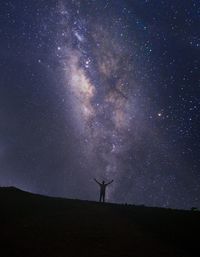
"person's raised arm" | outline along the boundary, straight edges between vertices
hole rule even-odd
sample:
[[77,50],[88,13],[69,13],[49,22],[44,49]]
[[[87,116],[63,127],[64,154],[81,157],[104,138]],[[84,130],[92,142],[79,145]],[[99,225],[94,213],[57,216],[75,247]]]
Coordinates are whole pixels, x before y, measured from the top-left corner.
[[114,180],[112,180],[106,184],[106,186],[112,183],[113,183]]
[[94,177],[94,181],[98,184],[100,185],[100,181],[99,183]]

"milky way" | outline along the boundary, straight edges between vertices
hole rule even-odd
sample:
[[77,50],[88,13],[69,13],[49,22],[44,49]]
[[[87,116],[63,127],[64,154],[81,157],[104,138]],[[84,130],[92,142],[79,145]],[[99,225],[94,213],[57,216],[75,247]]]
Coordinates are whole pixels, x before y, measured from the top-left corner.
[[98,199],[98,188],[92,178],[109,181],[114,178],[114,183],[108,187],[107,201],[181,208],[188,208],[199,205],[200,178],[199,171],[200,158],[199,153],[200,140],[199,135],[199,40],[198,26],[199,16],[199,5],[194,1],[148,1],[94,0],[80,1],[76,0],[64,1],[20,1],[20,5],[14,0],[1,3],[2,20],[0,30],[2,40],[0,44],[1,72],[0,103],[0,150],[1,170],[0,179],[2,185],[13,185],[29,191],[50,195],[93,200]]
[[66,28],[62,31],[61,35],[63,43],[58,47],[60,61],[64,72],[64,81],[71,105],[74,123],[81,140],[80,145],[87,160],[90,168],[94,170],[93,175],[99,179],[109,180],[114,179],[116,182],[110,191],[114,192],[115,187],[118,185],[120,177],[124,175],[126,163],[122,159],[130,148],[131,136],[135,128],[133,123],[134,105],[134,99],[129,91],[137,86],[131,76],[133,65],[128,56],[126,45],[123,46],[123,42],[119,42],[118,37],[114,38],[115,28],[108,30],[109,25],[102,26],[98,21],[93,24],[86,24],[80,19],[76,18],[72,25],[68,27],[68,20],[72,19],[69,11],[66,6],[62,2],[58,10],[60,14],[61,25],[66,24]]

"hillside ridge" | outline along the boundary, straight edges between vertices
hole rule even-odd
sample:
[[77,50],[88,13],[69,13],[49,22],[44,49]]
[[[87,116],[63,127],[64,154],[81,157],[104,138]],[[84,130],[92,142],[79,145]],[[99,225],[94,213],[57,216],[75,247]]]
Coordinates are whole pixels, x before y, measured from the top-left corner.
[[122,204],[106,203],[104,204],[96,202],[45,196],[31,193],[12,187],[0,188],[0,201],[1,205],[0,220],[1,231],[0,236],[0,240],[2,244],[2,251],[6,257],[23,257],[28,256],[32,257],[47,256],[53,257],[62,256],[101,257],[105,256],[114,257],[151,256],[158,257],[163,256],[178,257],[198,257],[199,251],[200,213],[194,211],[178,210]]

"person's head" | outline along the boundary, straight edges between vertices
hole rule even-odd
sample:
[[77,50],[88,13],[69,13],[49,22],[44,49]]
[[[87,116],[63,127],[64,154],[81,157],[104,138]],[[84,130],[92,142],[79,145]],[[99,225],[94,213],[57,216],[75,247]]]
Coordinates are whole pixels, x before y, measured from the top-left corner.
[[105,184],[105,181],[103,179],[102,184]]

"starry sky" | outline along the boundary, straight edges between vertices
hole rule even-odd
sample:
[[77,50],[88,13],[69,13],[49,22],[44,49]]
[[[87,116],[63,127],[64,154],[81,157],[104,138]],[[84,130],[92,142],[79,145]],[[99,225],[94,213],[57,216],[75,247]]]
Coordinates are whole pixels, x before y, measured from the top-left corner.
[[37,0],[33,1],[21,0],[5,0],[0,2],[0,163],[0,186],[15,186],[28,191],[54,196],[93,200],[98,199],[98,187],[92,178],[109,181],[114,178],[114,183],[108,187],[107,201],[133,204],[187,209],[193,207],[200,207],[200,69],[200,2],[196,0],[123,0]]

